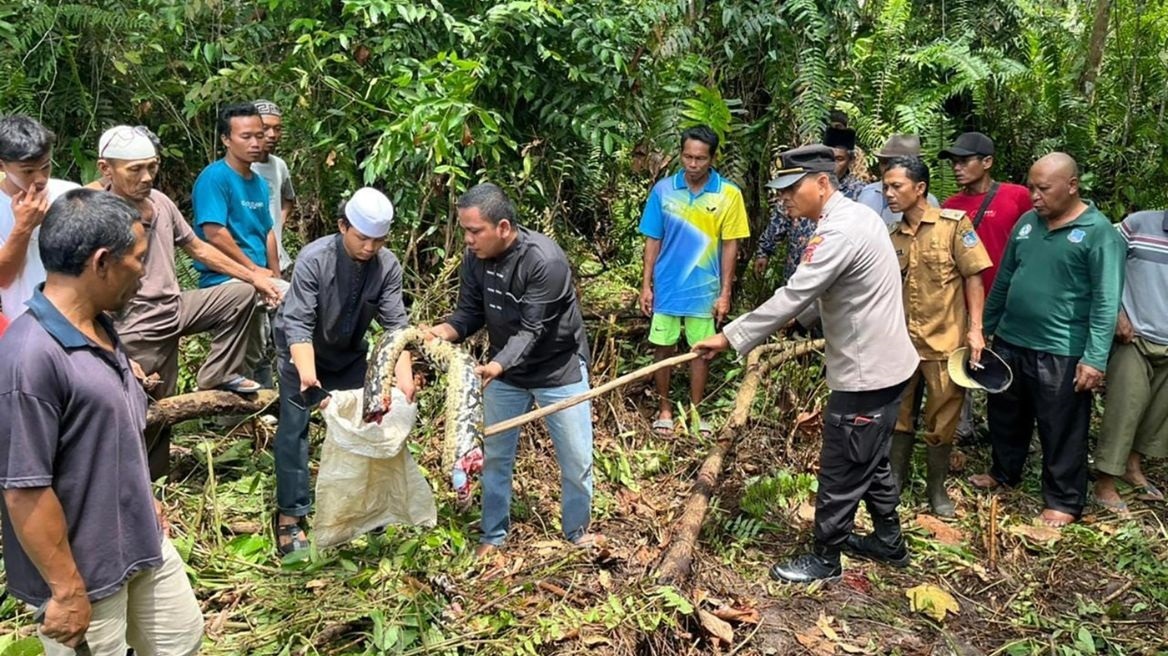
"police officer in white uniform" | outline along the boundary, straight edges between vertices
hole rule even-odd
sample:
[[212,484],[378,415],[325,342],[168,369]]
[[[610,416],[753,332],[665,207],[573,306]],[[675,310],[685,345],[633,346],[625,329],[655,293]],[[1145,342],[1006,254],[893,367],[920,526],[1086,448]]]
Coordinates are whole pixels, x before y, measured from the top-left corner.
[[[769,574],[781,582],[806,583],[840,576],[840,551],[900,566],[908,564],[908,554],[900,530],[897,491],[891,477],[888,455],[890,440],[904,388],[920,362],[905,325],[899,264],[883,220],[873,210],[846,198],[838,190],[832,150],[824,145],[809,145],[782,153],[782,170],[767,186],[778,190],[789,215],[819,221],[793,276],[764,304],[727,325],[722,333],[694,345],[693,349],[708,358],[731,347],[744,355],[796,318],[805,327],[819,318],[826,338],[826,377],[831,392],[825,414],[812,552],[773,566]],[[861,500],[865,501],[876,529],[868,536],[853,535],[854,516]]]

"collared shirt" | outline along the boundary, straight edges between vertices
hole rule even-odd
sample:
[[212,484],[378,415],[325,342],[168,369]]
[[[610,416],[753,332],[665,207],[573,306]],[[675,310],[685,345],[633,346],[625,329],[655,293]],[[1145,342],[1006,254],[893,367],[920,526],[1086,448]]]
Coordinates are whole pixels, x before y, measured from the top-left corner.
[[[759,257],[772,257],[775,253],[782,239],[786,245],[782,281],[788,280],[794,272],[802,256],[805,246],[815,231],[816,222],[807,218],[791,219],[781,203],[774,203],[768,224],[758,239]],[[850,175],[840,182],[839,190],[846,198],[857,200],[864,187],[864,182]]]
[[[975,229],[993,263],[982,275],[987,293],[992,289],[997,270],[1011,233],[1019,218],[1026,212],[1032,209],[1029,190],[1021,185],[1002,182]],[[968,194],[962,191],[945,200],[941,207],[964,211],[973,221],[985,198],[985,194]]]
[[177,327],[181,295],[181,287],[176,274],[175,249],[189,244],[195,237],[194,232],[171,199],[158,190],[152,190],[149,198],[154,210],[153,218],[146,226],[148,244],[141,286],[133,298],[116,317],[116,323],[119,334],[168,332]]
[[1168,211],[1142,211],[1131,214],[1119,224],[1119,233],[1126,243],[1127,253],[1122,306],[1129,318],[1137,335],[1157,344],[1168,345]]
[[[45,281],[46,275],[40,256],[39,245],[39,226],[33,230],[28,243],[23,267],[12,282],[6,287],[0,287],[0,310],[11,322],[26,311],[25,302],[31,298],[36,287]],[[5,244],[15,226],[15,217],[12,207],[12,198],[0,191],[0,247]],[[79,188],[78,184],[58,179],[49,179],[46,187],[47,199],[50,204],[62,195],[72,189]]]
[[[885,224],[889,227],[901,219],[901,213],[891,211],[888,206],[887,199],[884,195],[882,180],[878,180],[865,186],[856,201],[867,206],[880,215]],[[939,207],[939,203],[933,194],[928,193],[927,200],[930,207]]]
[[655,184],[650,193],[641,218],[639,229],[644,236],[661,241],[661,248],[653,269],[653,312],[673,316],[710,317],[721,288],[722,264],[722,243],[726,240],[749,238],[749,228],[742,194],[738,187],[710,169],[709,178],[698,195],[689,190],[683,170]]
[[1046,221],[1031,211],[1021,217],[1006,248],[995,284],[986,302],[984,330],[987,335],[994,334],[1016,345],[1037,351],[1069,357],[1081,357],[1082,362],[1100,371],[1105,371],[1114,333],[1123,285],[1125,248],[1122,237],[1105,216],[1091,204],[1074,220],[1054,230],[1048,229]]
[[[269,208],[269,190],[263,176],[252,173],[248,179],[233,169],[223,158],[205,167],[196,180],[192,193],[195,233],[205,241],[205,225],[218,225],[226,228],[244,255],[257,267],[268,268],[267,237],[273,230],[273,223]],[[199,287],[204,288],[211,287],[233,280],[230,276],[213,270],[196,260],[194,267],[200,274]]]
[[283,353],[294,343],[313,343],[317,367],[332,372],[340,371],[367,356],[368,344],[365,335],[374,319],[385,329],[403,328],[409,324],[402,294],[402,267],[394,254],[383,247],[369,262],[361,263],[349,257],[343,246],[341,234],[320,237],[302,249],[296,261],[290,286],[274,323],[275,338],[278,349]]
[[289,170],[285,161],[274,154],[269,154],[267,162],[252,162],[251,167],[252,171],[263,177],[268,186],[269,192],[269,211],[272,218],[278,252],[280,271],[287,273],[292,264],[292,260],[285,248],[282,240],[283,222],[283,201],[293,201],[296,196]]
[[464,253],[460,273],[460,288],[456,310],[447,320],[463,341],[485,326],[489,337],[488,358],[503,366],[502,380],[514,386],[526,389],[557,387],[579,382],[581,378],[580,360],[589,361],[589,347],[567,257],[556,243],[542,234],[520,227],[516,240],[504,253],[490,260],[479,259],[468,250]]
[[[92,603],[116,593],[135,572],[161,565],[161,534],[152,494],[143,439],[148,397],[131,372],[129,361],[116,336],[112,323],[102,314],[97,319],[116,344],[112,352],[91,341],[73,326],[38,289],[28,303],[29,311],[14,322],[0,342],[0,466],[0,489],[52,488],[61,504],[72,554]],[[5,505],[3,522],[4,554],[9,591],[26,603],[38,606],[50,597],[50,590],[18,540]]]
[[790,280],[762,305],[727,325],[723,332],[739,354],[749,352],[796,316],[803,323],[809,309],[816,304],[826,339],[826,375],[829,388],[834,391],[867,391],[885,389],[907,380],[918,367],[920,360],[909,336],[905,321],[898,263],[887,229],[877,214],[835,192],[827,202],[815,233],[805,249],[802,261]]
[[903,298],[909,334],[923,360],[943,360],[964,344],[968,318],[964,293],[966,279],[987,269],[992,262],[965,212],[929,208],[914,231],[903,218],[893,226],[890,236],[897,255],[903,279]]

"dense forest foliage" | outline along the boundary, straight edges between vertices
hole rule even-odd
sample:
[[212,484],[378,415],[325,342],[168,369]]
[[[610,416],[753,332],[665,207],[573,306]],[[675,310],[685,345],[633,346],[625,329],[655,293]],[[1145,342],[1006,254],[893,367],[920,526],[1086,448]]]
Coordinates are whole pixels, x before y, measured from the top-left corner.
[[[744,187],[756,228],[765,220],[764,182],[779,150],[817,139],[832,109],[844,110],[869,154],[894,132],[919,132],[930,158],[959,132],[976,128],[998,141],[998,176],[1020,181],[1034,158],[1055,148],[1071,152],[1083,165],[1088,193],[1110,216],[1166,204],[1165,109],[1168,99],[1168,4],[1160,0],[946,0],[790,0],[783,1],[623,0],[486,2],[471,0],[98,0],[86,3],[21,0],[0,6],[0,108],[33,114],[59,133],[58,176],[86,180],[95,177],[95,139],[106,126],[122,122],[146,124],[160,135],[167,151],[161,186],[184,203],[195,173],[217,154],[213,116],[221,103],[265,97],[285,107],[285,153],[301,194],[296,222],[304,239],[328,229],[337,198],[364,183],[384,188],[399,207],[394,246],[412,272],[428,270],[456,245],[450,200],[470,184],[485,177],[514,191],[528,222],[578,244],[577,254],[608,269],[640,260],[635,223],[650,179],[672,167],[679,127],[704,121],[727,139],[719,167]],[[955,189],[947,168],[933,186],[941,198]]]

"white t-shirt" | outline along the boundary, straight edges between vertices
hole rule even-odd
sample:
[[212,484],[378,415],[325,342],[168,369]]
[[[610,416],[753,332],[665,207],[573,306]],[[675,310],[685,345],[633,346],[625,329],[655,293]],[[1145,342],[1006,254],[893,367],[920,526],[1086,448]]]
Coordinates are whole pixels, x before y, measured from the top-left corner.
[[293,262],[285,249],[282,240],[282,208],[283,200],[292,200],[296,197],[288,167],[283,159],[275,155],[268,155],[268,162],[255,162],[251,164],[252,171],[260,175],[268,183],[270,199],[269,206],[273,221],[275,237],[277,241],[280,270],[287,271]]
[[[0,303],[4,316],[11,321],[15,319],[26,311],[25,302],[31,298],[37,285],[45,281],[46,273],[39,252],[39,226],[33,232],[29,242],[24,267],[8,287],[0,288]],[[15,226],[15,218],[12,207],[12,198],[5,193],[0,192],[0,246],[4,245]],[[50,204],[66,192],[80,186],[72,182],[56,179],[49,179],[47,186],[48,198]]]

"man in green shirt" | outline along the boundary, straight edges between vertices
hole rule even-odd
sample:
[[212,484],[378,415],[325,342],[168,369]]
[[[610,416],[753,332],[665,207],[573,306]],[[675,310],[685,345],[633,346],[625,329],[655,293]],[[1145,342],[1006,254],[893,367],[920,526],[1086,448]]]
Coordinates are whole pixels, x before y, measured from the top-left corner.
[[992,469],[969,480],[982,489],[1020,484],[1032,432],[1036,422],[1043,451],[1042,483],[1045,505],[1038,521],[1059,528],[1078,519],[1085,504],[1087,489],[1087,440],[1093,390],[1102,382],[1116,323],[1123,282],[1125,251],[1122,239],[1105,215],[1079,197],[1078,165],[1068,154],[1055,152],[1038,159],[1029,172],[1029,189],[1035,209],[1023,215],[1013,229],[985,309],[985,334],[995,336],[993,348],[1014,371],[1014,383],[1004,392],[988,396],[988,414],[992,451]]

